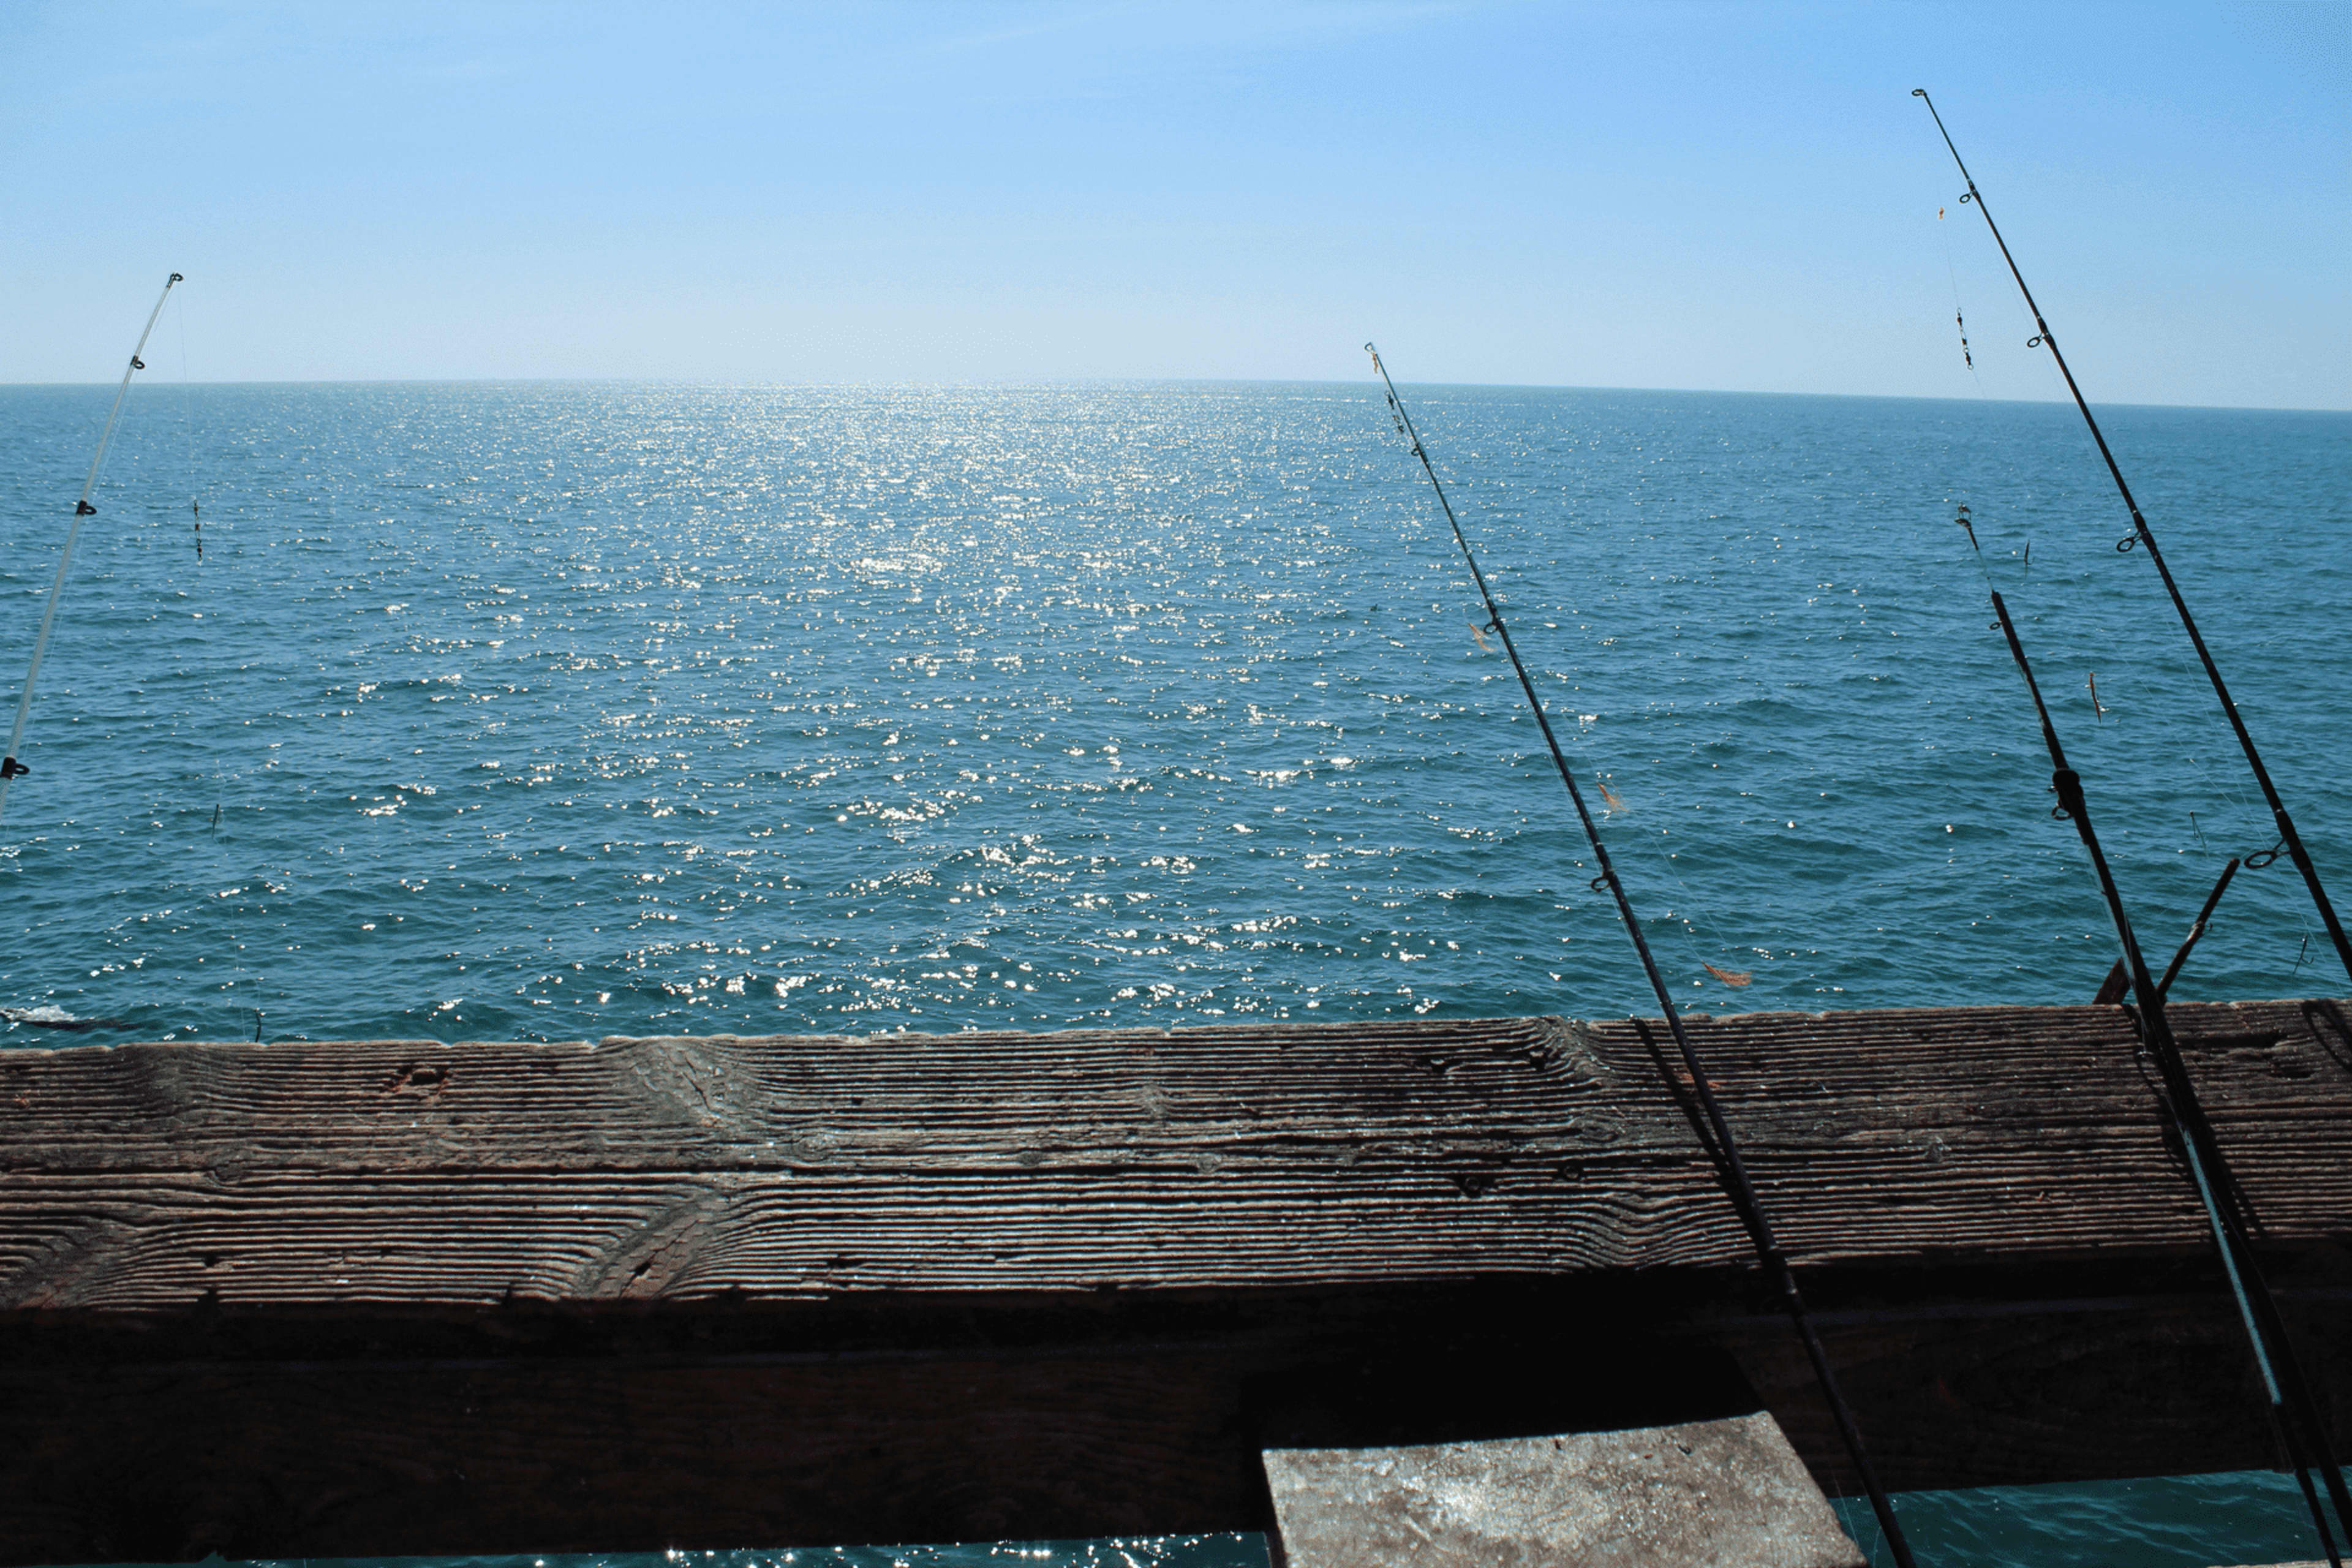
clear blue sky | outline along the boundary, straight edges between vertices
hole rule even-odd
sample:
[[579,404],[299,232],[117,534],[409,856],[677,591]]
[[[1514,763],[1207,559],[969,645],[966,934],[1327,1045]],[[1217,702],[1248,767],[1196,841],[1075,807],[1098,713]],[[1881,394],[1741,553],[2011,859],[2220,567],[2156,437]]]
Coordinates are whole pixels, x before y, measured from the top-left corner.
[[1410,4],[766,5],[0,4],[0,382],[110,380],[166,269],[185,271],[190,371],[197,380],[603,376],[799,382],[953,382],[1110,377],[1362,378],[1369,336],[1407,380],[1971,395],[1951,326],[1956,279],[1992,395],[2050,396],[2054,388],[1926,113],[1908,89],[1930,87],[2095,400],[2352,408],[2352,3],[2005,6]]

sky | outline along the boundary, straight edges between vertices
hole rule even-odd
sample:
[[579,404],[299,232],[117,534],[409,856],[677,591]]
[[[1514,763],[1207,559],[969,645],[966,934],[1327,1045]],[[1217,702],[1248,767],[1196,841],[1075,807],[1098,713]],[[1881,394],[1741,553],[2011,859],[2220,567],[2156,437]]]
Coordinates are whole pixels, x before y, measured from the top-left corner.
[[[1374,338],[1402,381],[2040,398],[2061,394],[2016,295],[1914,88],[1928,87],[2093,401],[2352,409],[2352,0],[2225,5],[1234,4],[666,5],[0,3],[0,383],[111,381],[167,270],[184,272],[158,366],[197,381],[614,377],[724,383],[983,383],[1139,378],[1362,380]],[[1962,363],[1954,311],[1964,310],[1979,369]]]

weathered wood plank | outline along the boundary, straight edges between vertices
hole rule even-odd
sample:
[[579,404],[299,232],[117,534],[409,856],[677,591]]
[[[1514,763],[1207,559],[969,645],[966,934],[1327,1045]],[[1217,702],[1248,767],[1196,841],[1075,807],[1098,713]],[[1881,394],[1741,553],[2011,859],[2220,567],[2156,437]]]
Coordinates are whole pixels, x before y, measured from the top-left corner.
[[[619,1040],[591,1047],[401,1042],[86,1047],[0,1055],[0,1308],[121,1311],[221,1304],[819,1300],[871,1291],[1253,1289],[1582,1270],[1745,1267],[1747,1246],[1637,1025],[1528,1021],[992,1036]],[[2119,1010],[2085,1007],[1755,1016],[1693,1023],[1786,1240],[1802,1262],[1843,1265],[2193,1250],[2203,1244],[2197,1207],[2174,1169]],[[2267,1235],[2307,1242],[2352,1236],[2352,1053],[2331,1003],[2179,1006],[2176,1023]]]
[[[1728,1348],[1818,1475],[1838,1489],[1841,1460],[1785,1325],[1759,1312],[1747,1247],[1654,1052],[1654,1025],[1527,1020],[1055,1035],[603,1041],[595,1046],[388,1042],[80,1047],[0,1056],[0,1563],[584,1549],[1262,1528],[1268,1518],[1256,1447],[1307,1384],[1369,1388],[1408,1443],[1692,1417],[1633,1407],[1696,1352]],[[1824,1309],[1824,1332],[1892,1485],[1963,1485],[2263,1464],[2267,1440],[2195,1205],[2168,1152],[2119,1009],[2083,1007],[1747,1016],[1694,1022],[1758,1180]],[[2352,1409],[2352,1032],[2336,1002],[2179,1006],[2175,1023],[2270,1248],[2325,1401]],[[1492,1434],[1433,1430],[1478,1388],[1540,1394]],[[1444,1352],[1486,1359],[1400,1401],[1398,1376]],[[1628,1386],[1595,1405],[1597,1371]]]

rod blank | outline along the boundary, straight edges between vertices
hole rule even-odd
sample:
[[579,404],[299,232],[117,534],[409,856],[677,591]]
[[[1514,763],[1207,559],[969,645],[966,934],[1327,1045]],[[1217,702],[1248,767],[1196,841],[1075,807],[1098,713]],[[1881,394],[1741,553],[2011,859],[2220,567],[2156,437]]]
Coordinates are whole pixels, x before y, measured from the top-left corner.
[[1738,1142],[1717,1103],[1709,1076],[1690,1037],[1641,929],[1640,923],[1488,584],[1407,411],[1373,343],[1364,345],[1383,384],[1395,422],[1425,471],[1489,616],[1486,628],[1496,632],[1510,661],[1601,872],[1593,881],[1608,889],[1671,1032],[1703,1118],[1699,1130],[1731,1201],[1802,1342],[1822,1393],[1899,1568],[1915,1568],[1915,1561],[1889,1500],[1871,1464],[1851,1410],[1843,1399],[1793,1273],[1740,1156]]
[[[2116,547],[2120,551],[2145,546],[2271,810],[2282,847],[2298,869],[2347,973],[2352,978],[2352,938],[2347,938],[2310,858],[2195,620],[2098,425],[2016,262],[1926,89],[1914,89],[1912,94],[1924,101],[1969,187],[1959,202],[1977,205],[2034,319],[2036,332],[2027,347],[2047,347],[2092,437],[2133,522],[2133,532]],[[2257,856],[2251,862],[2257,867],[2269,863]]]
[[72,556],[83,520],[96,512],[89,500],[133,375],[145,367],[141,355],[173,287],[183,280],[183,275],[173,271],[169,276],[131,355],[101,432],[62,548],[58,566],[26,669],[19,702],[5,752],[0,752],[0,808],[4,808],[9,782],[29,771],[17,758],[28,716],[37,678],[50,638]]

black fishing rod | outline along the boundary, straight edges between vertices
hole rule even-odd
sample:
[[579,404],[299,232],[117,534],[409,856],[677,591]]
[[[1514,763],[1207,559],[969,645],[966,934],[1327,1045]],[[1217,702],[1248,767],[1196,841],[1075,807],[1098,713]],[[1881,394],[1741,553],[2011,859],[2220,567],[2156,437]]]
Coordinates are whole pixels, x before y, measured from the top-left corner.
[[1925,89],[1915,89],[1912,93],[1926,103],[1969,188],[1959,202],[1974,204],[1985,220],[2034,319],[2037,332],[2026,346],[2048,348],[2132,519],[2134,532],[2116,544],[2120,552],[2143,544],[2178,614],[2272,812],[2279,837],[2277,847],[2248,858],[2250,867],[2268,865],[2282,847],[2301,874],[2347,973],[2352,978],[2352,945],[2323,887],[2319,876],[2172,574],[2111,450],[1990,213]]
[[2157,992],[2160,998],[2168,995],[2169,987],[2179,973],[2194,947],[2204,934],[2216,908],[2242,862],[2233,856],[2226,863],[2222,871],[2207,897],[2184,940],[2157,984]]
[[2243,1195],[2224,1158],[2168,1025],[2163,989],[2148,969],[2094,828],[2080,775],[2070,768],[2011,616],[1997,590],[1990,598],[2011,655],[2032,696],[2053,768],[2052,787],[2060,801],[2053,814],[2073,822],[2097,878],[2138,1003],[2135,1019],[2145,1056],[2157,1067],[2156,1094],[2160,1110],[2179,1140],[2189,1173],[2209,1224],[2266,1393],[2273,1425],[2292,1463],[2329,1563],[2342,1568],[2342,1559],[2310,1475],[2315,1454],[2340,1525],[2352,1533],[2352,1504],[2319,1415],[2239,1215]]
[[1738,1143],[1716,1100],[1709,1076],[1695,1048],[1640,927],[1640,923],[1496,603],[1423,444],[1373,343],[1364,345],[1381,378],[1396,424],[1423,468],[1485,604],[1488,618],[1484,629],[1495,632],[1510,660],[1601,870],[1594,886],[1606,884],[1675,1043],[1712,1139],[1709,1148],[1737,1213],[1797,1331],[1843,1442],[1899,1568],[1915,1568],[1915,1560],[1890,1502],[1866,1455],[1858,1426],[1840,1390],[1792,1271],[1739,1154]]
[[[2207,930],[2214,911],[2242,862],[2238,858],[2231,857],[2210,889],[2179,947],[2158,981],[2155,988],[2158,996],[2168,996],[2169,989]],[[2106,1005],[2120,1002],[2132,989],[2132,979],[2123,960],[2117,959],[2094,999],[2094,1005]]]

